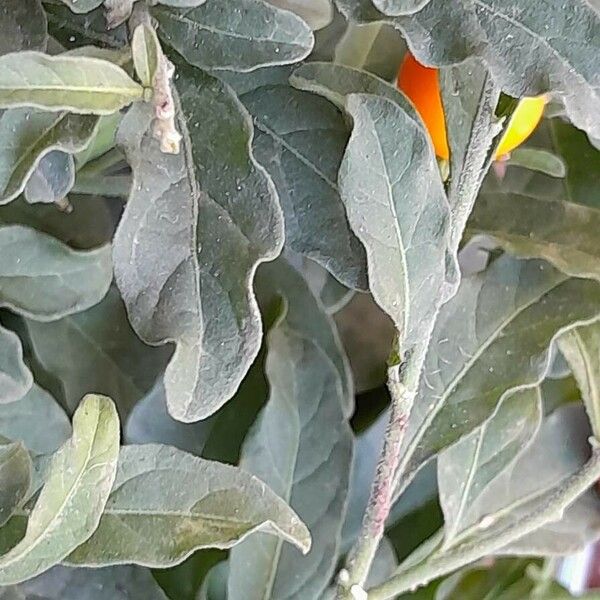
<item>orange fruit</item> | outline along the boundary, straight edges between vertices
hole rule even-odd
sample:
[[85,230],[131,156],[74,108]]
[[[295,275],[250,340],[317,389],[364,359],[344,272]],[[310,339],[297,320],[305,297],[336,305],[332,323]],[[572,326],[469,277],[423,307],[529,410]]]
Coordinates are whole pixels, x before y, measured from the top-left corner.
[[[397,86],[412,102],[423,121],[430,135],[437,156],[442,159],[449,160],[449,151],[444,113],[441,96],[437,69],[425,66],[418,62],[412,54],[408,51],[398,71]],[[532,134],[542,117],[547,98],[543,96],[523,98],[518,104],[510,119],[508,126],[497,148],[495,158],[502,158],[525,141]]]

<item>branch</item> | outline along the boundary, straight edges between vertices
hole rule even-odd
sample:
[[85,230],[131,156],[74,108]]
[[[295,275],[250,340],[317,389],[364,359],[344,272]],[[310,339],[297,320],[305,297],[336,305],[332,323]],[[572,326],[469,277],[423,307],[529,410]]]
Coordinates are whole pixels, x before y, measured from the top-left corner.
[[385,524],[391,508],[394,494],[394,476],[399,464],[401,447],[417,389],[420,367],[420,361],[414,361],[415,353],[407,357],[406,362],[390,366],[388,370],[388,386],[392,401],[389,421],[384,440],[382,452],[371,489],[370,497],[364,517],[361,531],[356,544],[348,556],[346,567],[340,574],[338,596],[340,600],[350,599],[359,600],[366,597],[363,587],[365,583],[376,552],[384,533]]
[[595,446],[591,458],[578,472],[569,477],[559,489],[548,497],[544,505],[536,508],[517,520],[496,531],[492,532],[484,540],[478,539],[464,543],[445,552],[435,553],[428,559],[409,568],[380,585],[368,590],[368,600],[391,600],[399,595],[415,589],[476,561],[484,556],[492,554],[516,540],[536,530],[550,522],[558,521],[562,517],[563,511],[600,478],[600,450]]

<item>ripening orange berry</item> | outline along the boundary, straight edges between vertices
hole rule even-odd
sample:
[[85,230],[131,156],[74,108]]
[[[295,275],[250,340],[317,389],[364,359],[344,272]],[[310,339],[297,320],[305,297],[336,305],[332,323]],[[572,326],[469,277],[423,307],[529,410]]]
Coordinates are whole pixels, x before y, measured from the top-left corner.
[[[418,62],[412,54],[408,51],[398,71],[397,85],[412,102],[423,120],[430,135],[437,157],[449,160],[449,150],[446,130],[445,117],[442,103],[437,69],[425,66]],[[547,99],[543,96],[525,98],[520,101],[512,115],[508,127],[499,144],[496,153],[495,158],[503,157],[524,142],[532,133],[541,119]]]

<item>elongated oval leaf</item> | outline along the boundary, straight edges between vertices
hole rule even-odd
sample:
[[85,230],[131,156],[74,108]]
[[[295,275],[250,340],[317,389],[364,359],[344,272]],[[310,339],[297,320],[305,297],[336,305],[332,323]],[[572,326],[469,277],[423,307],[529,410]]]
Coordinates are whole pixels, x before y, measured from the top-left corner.
[[292,510],[261,481],[237,468],[201,459],[171,447],[159,445],[132,445],[122,447],[115,483],[98,528],[92,537],[69,557],[68,563],[94,566],[127,563],[135,563],[158,568],[178,564],[196,549],[209,547],[228,548],[255,531],[261,530],[282,537],[306,552],[310,546],[310,533]]
[[2,34],[0,41],[0,55],[23,50],[45,50],[48,37],[46,16],[40,0],[4,0],[0,8],[0,30]]
[[301,18],[315,31],[323,28],[330,24],[334,17],[333,0],[267,0],[268,3],[279,8],[293,12]]
[[347,400],[346,415],[351,416],[354,410],[354,390],[350,366],[334,322],[331,316],[327,314],[320,302],[313,294],[301,274],[284,259],[281,257],[274,261],[263,264],[258,271],[256,282],[257,294],[264,311],[270,309],[283,298],[286,303],[286,325],[301,337],[310,339],[323,351],[336,368],[339,374],[343,391],[342,397]]
[[[90,390],[115,398],[120,417],[124,418],[138,400],[142,398],[152,387],[158,375],[164,370],[171,353],[170,347],[153,348],[146,345],[136,336],[128,321],[124,305],[116,289],[112,287],[100,303],[86,311],[46,323],[27,320],[26,324],[33,350],[40,365],[60,379],[63,394],[61,400],[68,409],[74,410],[80,398]],[[57,347],[61,348],[61,352],[56,352]]]
[[569,275],[600,279],[600,249],[596,234],[600,225],[600,210],[566,201],[551,201],[528,194],[496,192],[487,191],[480,194],[467,226],[467,233],[491,235],[503,248],[519,257],[528,258],[544,258]]
[[23,360],[23,350],[19,339],[16,334],[0,325],[0,405],[13,403],[24,397],[33,385],[33,376]]
[[28,179],[42,158],[54,149],[70,153],[81,151],[87,146],[94,134],[99,118],[89,115],[74,115],[66,113],[49,113],[31,109],[24,108],[6,110],[0,116],[0,205],[10,201],[22,192]]
[[27,451],[21,443],[0,444],[0,526],[4,525],[13,513],[21,504],[24,500],[31,484],[31,473],[32,467],[31,460]]
[[2,406],[0,413],[0,435],[13,440],[22,442],[29,451],[36,454],[52,454],[71,436],[71,424],[66,414],[62,408],[50,394],[38,385],[34,383],[30,390],[19,401]]
[[145,87],[152,87],[155,75],[159,64],[161,52],[160,45],[154,29],[148,25],[142,23],[135,28],[131,44],[131,50],[137,76]]
[[440,454],[437,461],[439,494],[444,515],[445,544],[450,543],[461,531],[474,524],[471,508],[492,481],[513,463],[535,436],[540,424],[542,407],[539,388],[531,388],[503,399],[493,417],[480,427]]
[[54,203],[63,200],[72,188],[75,181],[75,164],[72,155],[55,150],[43,156],[27,183],[24,190],[25,199],[30,203]]
[[575,328],[559,338],[558,346],[569,364],[576,379],[588,414],[594,435],[598,437],[600,433],[600,323],[593,323],[589,325]]
[[88,396],[82,402],[73,418],[73,436],[52,458],[45,484],[29,517],[25,536],[16,546],[0,558],[0,584],[5,585],[18,583],[41,573],[58,563],[91,535],[97,526],[115,476],[119,444],[119,424],[115,407],[108,398],[97,396]]
[[349,221],[366,248],[371,292],[376,301],[393,320],[399,332],[399,353],[401,357],[414,352],[423,354],[439,307],[450,295],[454,286],[447,278],[447,266],[453,262],[449,250],[449,208],[430,143],[421,130],[399,106],[386,98],[358,94],[348,96],[347,108],[354,121],[354,127],[340,171],[340,190],[347,208]]
[[600,132],[598,114],[600,110],[600,75],[594,65],[598,50],[597,40],[600,35],[600,14],[585,0],[572,0],[566,7],[563,0],[549,0],[541,4],[533,4],[527,0],[462,0],[450,3],[445,0],[430,0],[422,10],[413,15],[390,17],[377,10],[369,0],[338,0],[339,9],[348,17],[359,22],[388,21],[403,32],[413,53],[425,64],[440,66],[461,62],[470,56],[481,56],[502,89],[514,97],[532,96],[549,91],[558,92],[573,122],[579,127],[597,137]]
[[[45,573],[23,583],[3,589],[5,593],[12,591],[21,600],[19,594],[23,594],[23,600],[167,600],[167,596],[163,592],[149,570],[133,566],[123,566],[98,569],[74,568],[57,566]],[[0,591],[0,599],[9,600],[10,594],[6,599]]]
[[[587,441],[590,429],[581,405],[567,405],[558,409],[543,422],[538,434],[512,467],[496,478],[470,507],[467,521],[477,525],[484,517],[490,531],[484,531],[485,536],[492,534],[495,527],[506,527],[509,523],[518,521],[520,516],[535,509],[536,505],[542,504],[560,483],[581,469],[589,455],[590,449]],[[548,524],[502,549],[499,553],[520,554],[550,554],[582,550],[587,542],[600,534],[599,501],[591,490],[566,510],[562,518]]]
[[66,55],[52,56],[32,51],[7,54],[0,58],[0,107],[34,107],[55,111],[66,111],[83,114],[108,114],[114,112],[141,98],[143,91],[142,87],[131,79],[124,70],[109,61],[83,56],[70,56]]
[[132,193],[115,237],[114,258],[116,280],[124,299],[132,325],[141,338],[153,345],[175,340],[177,348],[164,378],[170,413],[181,421],[193,421],[208,417],[232,396],[259,350],[262,330],[252,284],[257,265],[276,256],[281,249],[283,221],[272,182],[255,161],[250,150],[251,124],[248,115],[226,87],[201,71],[180,65],[177,83],[182,107],[178,124],[184,134],[182,155],[164,156],[149,130],[153,112],[147,107],[134,107],[124,120],[119,135],[134,173]]
[[255,427],[244,443],[240,466],[261,478],[294,508],[310,529],[313,541],[311,551],[302,559],[293,548],[284,547],[281,540],[262,535],[253,536],[232,550],[229,563],[228,597],[232,600],[269,598],[278,599],[299,597],[318,598],[327,585],[336,563],[344,517],[350,467],[352,460],[353,438],[344,410],[346,405],[339,375],[325,354],[309,339],[300,337],[287,327],[284,321],[269,333],[269,351],[266,368],[271,387],[270,398]]
[[549,365],[549,348],[554,338],[575,325],[594,320],[600,313],[600,285],[596,281],[571,278],[540,260],[518,261],[506,255],[495,261],[485,272],[464,278],[457,294],[440,312],[427,357],[418,395],[409,420],[398,477],[401,490],[420,467],[438,452],[449,446],[489,418],[503,397],[519,387],[535,385],[544,377]]
[[373,4],[381,11],[385,14],[391,16],[397,16],[415,13],[422,9],[430,0],[373,0]]
[[73,12],[78,13],[86,13],[91,11],[100,6],[103,2],[103,0],[62,0]]
[[90,251],[74,251],[54,238],[27,227],[15,225],[0,227],[0,304],[24,316],[41,321],[53,320],[88,308],[99,302],[107,292],[112,278],[112,272],[109,245]]
[[190,64],[207,69],[219,69],[249,71],[262,66],[298,62],[307,56],[312,49],[314,42],[313,34],[307,24],[293,13],[280,10],[260,0],[219,0],[219,2],[210,1],[196,8],[179,10],[157,6],[153,8],[152,13],[159,23],[159,33],[164,40],[181,54]]
[[[242,97],[242,102],[254,117],[257,132],[252,146],[257,158],[273,177],[284,212],[287,242],[292,249],[311,258],[332,272],[341,281],[352,288],[367,289],[366,260],[364,249],[350,228],[337,185],[337,174],[348,139],[348,129],[341,114],[325,100],[314,95],[285,86],[261,87]],[[315,145],[315,136],[319,136],[320,143]]]

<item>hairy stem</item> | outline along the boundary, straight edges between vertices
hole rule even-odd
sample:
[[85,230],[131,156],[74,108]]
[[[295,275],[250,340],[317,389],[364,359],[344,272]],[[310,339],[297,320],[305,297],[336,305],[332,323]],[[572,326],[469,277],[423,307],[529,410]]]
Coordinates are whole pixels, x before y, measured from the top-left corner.
[[500,91],[488,73],[485,80],[478,109],[473,124],[469,146],[466,153],[462,170],[456,179],[451,180],[449,199],[452,215],[451,240],[450,247],[457,250],[484,177],[490,167],[492,156],[490,151],[492,142],[498,131],[494,126],[495,120],[495,111]]
[[421,360],[415,361],[413,355],[408,357],[405,363],[388,368],[388,386],[392,400],[389,421],[384,440],[382,452],[371,489],[369,501],[363,519],[362,528],[356,544],[348,556],[346,568],[346,575],[340,583],[338,598],[343,599],[356,597],[353,589],[362,589],[364,585],[376,552],[384,533],[385,524],[392,505],[394,493],[394,475],[399,463],[401,446],[416,392]]
[[600,451],[596,448],[588,462],[576,473],[569,477],[554,493],[550,494],[544,505],[532,511],[488,536],[484,540],[476,539],[466,542],[447,551],[435,553],[427,559],[409,568],[380,585],[369,590],[368,600],[389,600],[401,594],[425,585],[431,581],[476,561],[481,557],[492,554],[516,540],[536,530],[546,524],[560,519],[565,508],[571,504],[600,478]]

